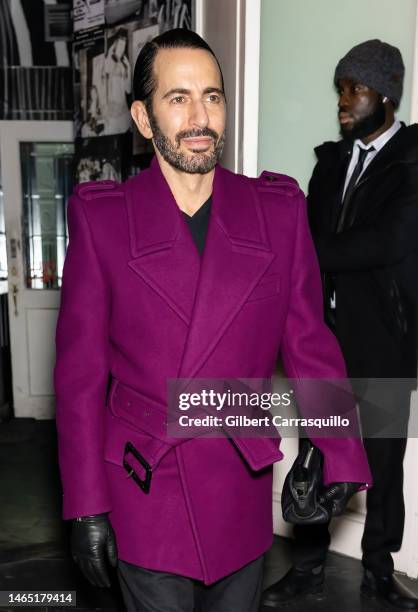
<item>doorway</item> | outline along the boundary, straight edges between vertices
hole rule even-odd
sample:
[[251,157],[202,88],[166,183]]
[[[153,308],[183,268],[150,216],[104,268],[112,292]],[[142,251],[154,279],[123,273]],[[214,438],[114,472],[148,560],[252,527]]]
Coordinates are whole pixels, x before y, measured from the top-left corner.
[[65,204],[72,190],[73,136],[71,122],[47,121],[0,121],[0,160],[2,175],[3,209],[3,227],[0,226],[0,265],[6,268],[6,280],[2,280],[3,295],[7,294],[8,326],[9,357],[11,366],[5,386],[11,396],[7,413],[8,417],[54,418],[54,397],[52,375],[55,358],[55,330],[60,298],[59,291],[67,239]]

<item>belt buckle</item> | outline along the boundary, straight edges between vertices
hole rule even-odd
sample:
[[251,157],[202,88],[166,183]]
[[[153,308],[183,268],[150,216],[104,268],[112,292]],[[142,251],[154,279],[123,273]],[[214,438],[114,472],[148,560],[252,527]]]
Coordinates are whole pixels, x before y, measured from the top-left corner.
[[[148,462],[145,459],[133,445],[131,442],[127,442],[124,449],[123,466],[124,468],[138,485],[144,493],[148,494],[150,490],[151,481],[152,477],[152,469]],[[126,458],[130,452],[139,462],[145,470],[145,479],[141,479],[138,475],[134,469],[128,462]]]

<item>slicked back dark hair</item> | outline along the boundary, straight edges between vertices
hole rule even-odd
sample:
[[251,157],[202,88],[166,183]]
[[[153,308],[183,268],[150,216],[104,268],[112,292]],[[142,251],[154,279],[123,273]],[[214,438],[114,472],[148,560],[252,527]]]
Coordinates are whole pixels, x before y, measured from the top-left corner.
[[222,90],[224,93],[224,82],[221,68],[217,59],[213,51],[207,43],[196,33],[191,30],[183,28],[177,28],[166,31],[144,45],[139,54],[135,64],[133,79],[133,87],[134,99],[145,102],[147,107],[151,105],[152,97],[156,87],[156,81],[153,68],[156,56],[159,49],[188,48],[193,49],[203,49],[209,52],[214,58],[219,68],[222,86]]

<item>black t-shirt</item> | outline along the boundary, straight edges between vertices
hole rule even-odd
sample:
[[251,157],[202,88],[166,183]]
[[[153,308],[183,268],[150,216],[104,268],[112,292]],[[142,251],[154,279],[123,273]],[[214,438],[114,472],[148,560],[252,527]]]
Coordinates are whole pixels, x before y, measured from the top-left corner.
[[210,215],[212,200],[211,195],[208,200],[199,208],[193,216],[190,216],[183,212],[184,217],[188,225],[197,248],[200,255],[202,255],[204,249],[206,238]]

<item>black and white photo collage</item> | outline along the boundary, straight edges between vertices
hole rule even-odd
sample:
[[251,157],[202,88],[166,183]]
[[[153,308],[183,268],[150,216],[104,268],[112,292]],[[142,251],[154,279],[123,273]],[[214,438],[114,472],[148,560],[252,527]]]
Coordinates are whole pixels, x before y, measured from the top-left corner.
[[73,47],[76,151],[76,182],[109,178],[122,180],[148,166],[152,155],[152,146],[134,129],[130,113],[132,98],[132,74],[137,56],[145,43],[164,31],[176,27],[192,28],[194,16],[193,0],[73,0],[73,20],[74,30]]

